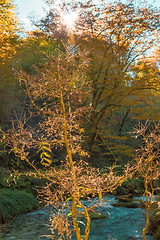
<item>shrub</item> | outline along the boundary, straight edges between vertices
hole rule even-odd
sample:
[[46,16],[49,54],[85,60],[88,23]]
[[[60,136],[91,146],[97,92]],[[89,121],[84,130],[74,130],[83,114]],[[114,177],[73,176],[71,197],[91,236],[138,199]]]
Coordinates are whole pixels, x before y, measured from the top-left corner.
[[4,223],[10,220],[14,217],[22,213],[28,212],[31,211],[39,206],[39,203],[37,199],[31,194],[24,191],[14,190],[13,191],[6,189],[1,189],[0,192],[0,219],[2,223]]

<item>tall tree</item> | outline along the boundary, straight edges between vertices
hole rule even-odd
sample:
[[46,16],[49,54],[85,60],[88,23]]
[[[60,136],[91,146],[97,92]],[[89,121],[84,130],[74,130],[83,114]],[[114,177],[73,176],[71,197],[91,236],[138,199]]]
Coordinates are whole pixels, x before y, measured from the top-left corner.
[[14,51],[13,44],[14,42],[17,38],[17,33],[19,30],[18,21],[14,11],[15,9],[15,7],[12,0],[1,0],[0,5],[0,47],[1,51],[0,56],[0,62],[2,62],[7,58],[12,55]]
[[82,11],[81,16],[82,22],[78,29],[81,31],[83,30],[84,34],[80,35],[82,40],[89,44],[91,51],[91,58],[92,64],[89,77],[90,79],[92,89],[91,102],[93,106],[88,128],[89,130],[89,146],[91,150],[101,128],[102,121],[105,119],[106,125],[110,122],[113,113],[118,109],[124,106],[128,98],[137,98],[137,95],[143,95],[146,90],[151,89],[157,89],[159,85],[159,77],[155,77],[151,74],[142,74],[141,78],[136,78],[137,74],[135,70],[138,62],[141,60],[141,64],[138,64],[139,72],[144,72],[145,64],[148,60],[148,52],[153,50],[159,45],[159,40],[156,34],[159,29],[159,14],[158,10],[142,5],[136,6],[133,0],[126,4],[120,2],[108,4],[106,4],[104,0],[101,7],[90,7],[91,11]]
[[14,4],[12,0],[1,0],[0,3],[0,103],[1,101],[0,110],[1,113],[0,122],[3,123],[9,120],[10,116],[11,108],[13,102],[14,102],[16,87],[16,80],[14,77],[12,69],[13,64],[12,63],[12,58],[16,51],[16,46],[18,38],[18,32],[20,32],[20,29],[18,21],[15,12],[14,13],[15,8]]
[[[144,96],[152,89],[157,90],[159,85],[159,77],[158,75],[153,78],[153,74],[146,75],[144,72],[145,64],[149,59],[148,54],[152,51],[153,53],[159,44],[159,38],[156,36],[160,26],[159,22],[160,16],[158,9],[142,4],[137,5],[135,1],[128,1],[127,3],[117,2],[108,4],[106,1],[102,1],[95,5],[93,1],[88,1],[81,3],[75,1],[71,4],[64,4],[60,7],[55,6],[55,1],[47,1],[50,8],[48,15],[39,22],[40,28],[48,34],[48,36],[59,38],[65,41],[69,35],[74,34],[76,44],[81,49],[86,48],[90,53],[90,66],[88,69],[87,79],[90,92],[88,95],[88,101],[92,108],[88,119],[88,123],[86,127],[87,131],[87,138],[88,148],[92,151],[94,144],[97,140],[99,133],[104,134],[104,122],[106,127],[109,125],[115,112],[121,108],[125,108],[127,104],[128,99],[131,104],[135,105],[135,101],[131,101],[131,99],[138,99],[139,95]],[[71,32],[61,20],[62,14],[67,8],[68,18],[70,15],[68,12],[76,12],[78,15],[76,23]],[[60,34],[62,29],[65,29],[65,37]],[[143,73],[140,78],[141,71]],[[139,72],[137,75],[137,68]]]

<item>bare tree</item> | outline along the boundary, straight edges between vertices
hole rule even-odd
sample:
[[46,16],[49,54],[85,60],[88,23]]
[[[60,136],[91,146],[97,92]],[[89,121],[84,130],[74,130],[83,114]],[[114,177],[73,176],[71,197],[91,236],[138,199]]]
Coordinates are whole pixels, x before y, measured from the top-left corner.
[[[100,204],[102,201],[102,194],[105,192],[111,192],[128,177],[128,171],[122,176],[115,175],[114,167],[109,169],[107,173],[103,173],[96,169],[91,168],[82,162],[78,163],[74,159],[77,155],[81,159],[88,154],[80,147],[83,140],[82,136],[84,131],[82,121],[88,109],[84,103],[87,90],[87,85],[85,79],[85,72],[89,62],[86,53],[79,51],[76,55],[70,54],[67,51],[64,53],[58,50],[48,57],[43,65],[39,67],[34,67],[34,75],[30,75],[24,72],[19,73],[20,82],[25,85],[27,93],[30,99],[32,104],[41,116],[41,120],[35,128],[29,126],[25,118],[21,121],[12,122],[12,128],[6,133],[2,133],[2,138],[5,143],[22,161],[24,160],[34,168],[40,176],[44,176],[50,183],[42,192],[46,195],[47,201],[58,209],[55,213],[52,213],[52,237],[56,236],[55,229],[59,230],[58,231],[57,239],[71,239],[71,235],[72,231],[76,233],[77,240],[88,239],[90,231],[90,221],[89,210],[91,209],[86,207],[81,200],[82,197],[99,196]],[[57,171],[53,168],[44,174],[36,167],[29,154],[31,148],[39,148],[41,162],[45,167],[49,167],[52,162],[51,152],[53,148],[65,146],[66,151],[65,164]],[[78,219],[80,213],[84,216],[87,221],[85,228],[84,237],[82,237]],[[65,200],[67,195],[71,202]],[[69,213],[64,209],[69,208]],[[71,219],[67,218],[71,215]],[[59,208],[60,204],[63,207]]]
[[137,174],[143,178],[144,184],[144,188],[143,201],[146,207],[147,213],[146,227],[143,230],[143,239],[146,240],[146,232],[148,231],[150,218],[151,208],[156,191],[157,190],[159,189],[157,183],[158,180],[160,175],[160,123],[149,124],[147,121],[145,125],[141,124],[140,124],[135,128],[135,132],[134,133],[136,138],[140,137],[141,138],[143,139],[143,145],[137,150],[137,154],[135,158],[135,162],[134,165],[136,174]]

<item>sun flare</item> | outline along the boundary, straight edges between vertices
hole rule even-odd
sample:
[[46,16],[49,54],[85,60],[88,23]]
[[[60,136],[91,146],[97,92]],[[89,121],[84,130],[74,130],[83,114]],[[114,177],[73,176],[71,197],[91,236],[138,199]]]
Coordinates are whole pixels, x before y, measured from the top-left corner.
[[76,21],[78,16],[77,12],[73,12],[69,13],[66,13],[61,15],[62,20],[63,22],[68,28],[73,29],[75,25],[75,21]]

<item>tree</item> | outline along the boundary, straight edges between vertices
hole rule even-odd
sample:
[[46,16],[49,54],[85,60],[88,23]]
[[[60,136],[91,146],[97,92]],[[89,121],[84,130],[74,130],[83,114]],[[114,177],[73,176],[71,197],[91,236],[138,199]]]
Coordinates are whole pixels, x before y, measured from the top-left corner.
[[[135,76],[135,67],[137,64],[138,60],[143,59],[143,55],[147,60],[147,52],[158,44],[158,39],[155,35],[158,28],[159,16],[158,11],[152,9],[134,5],[134,2],[125,4],[120,2],[116,3],[108,4],[103,3],[103,8],[98,8],[89,13],[93,16],[89,18],[87,13],[82,13],[84,23],[81,28],[85,27],[85,34],[80,37],[83,38],[88,38],[87,40],[92,49],[91,54],[93,65],[90,71],[90,80],[92,88],[92,94],[91,99],[93,108],[89,122],[89,145],[91,149],[98,135],[101,130],[102,122],[105,121],[107,126],[111,120],[113,115],[119,108],[123,108],[128,98],[137,98],[137,95],[141,95],[149,89],[157,89],[159,85],[159,77],[158,79],[144,76],[138,79]],[[144,71],[144,61],[142,61],[141,67],[141,71]]]
[[[140,94],[142,101],[148,91],[150,95],[150,89],[159,89],[159,76],[153,78],[153,74],[147,75],[143,74],[139,77],[142,71],[144,74],[145,63],[150,59],[149,52],[155,50],[159,44],[159,38],[156,36],[159,29],[159,11],[150,6],[148,7],[144,4],[137,5],[133,0],[126,3],[118,2],[107,4],[104,0],[95,5],[92,1],[84,3],[72,2],[74,3],[69,5],[72,11],[77,11],[79,15],[76,22],[75,27],[72,31],[74,34],[76,44],[81,49],[87,49],[90,53],[91,63],[87,75],[87,80],[90,87],[90,91],[88,95],[88,104],[91,105],[91,110],[86,127],[86,143],[90,152],[93,150],[95,142],[99,139],[105,137],[105,129],[109,126],[116,112],[120,109],[134,109],[135,104],[138,104]],[[66,6],[65,3],[61,8],[56,8],[54,1],[48,1],[50,10],[47,16],[39,22],[39,27],[51,37],[55,37],[66,41],[67,35],[69,39],[69,33],[66,28],[65,36],[61,34],[57,35],[57,31],[61,28],[62,22],[60,21],[61,13]],[[128,99],[131,105],[127,106]],[[153,57],[151,59],[157,59]],[[138,75],[136,69],[138,69]],[[136,99],[136,101],[131,100]]]
[[17,34],[19,31],[19,26],[18,21],[14,12],[14,10],[15,8],[12,0],[2,0],[0,3],[0,44],[1,52],[0,59],[1,64],[6,58],[11,57],[15,49],[13,47],[15,42],[17,38]]
[[15,97],[15,96],[17,92],[17,86],[16,82],[17,82],[14,76],[12,69],[13,65],[12,58],[16,51],[16,46],[18,38],[18,33],[20,33],[20,29],[18,21],[14,12],[15,7],[14,6],[13,1],[9,0],[2,0],[0,3],[0,99],[1,103],[0,110],[1,114],[0,120],[1,124],[8,122],[11,115],[11,110],[14,102],[16,102]]
[[26,33],[29,34],[18,41],[17,51],[14,57],[16,63],[14,64],[14,68],[17,70],[23,70],[28,73],[32,73],[33,75],[33,65],[39,66],[37,65],[41,64],[45,60],[48,53],[54,52],[55,48],[61,49],[62,51],[62,44],[61,44],[54,39],[48,39],[46,35],[42,32],[38,30],[36,31]]
[[146,232],[148,231],[149,227],[151,209],[153,201],[153,197],[155,196],[156,191],[158,188],[157,182],[159,178],[160,174],[160,148],[159,150],[160,144],[160,125],[159,123],[155,123],[151,124],[147,121],[145,125],[141,124],[140,124],[135,128],[134,135],[137,138],[142,138],[143,140],[143,145],[137,150],[137,154],[135,158],[135,162],[133,163],[136,175],[141,176],[144,182],[144,188],[143,201],[145,205],[147,212],[147,216],[146,225],[144,229],[143,230],[143,239],[146,240]]
[[[19,157],[22,161],[26,161],[29,164],[37,171],[40,176],[44,176],[32,161],[29,154],[30,149],[37,148],[40,153],[41,162],[45,167],[49,167],[52,162],[51,152],[53,148],[65,146],[66,152],[66,162],[57,172],[54,168],[45,173],[45,177],[50,183],[43,191],[47,196],[48,202],[59,208],[55,215],[53,211],[53,234],[55,234],[55,227],[58,231],[58,235],[59,239],[71,239],[71,231],[75,232],[78,240],[84,239],[88,240],[90,229],[90,222],[89,209],[85,206],[81,200],[81,196],[98,195],[101,204],[103,192],[112,192],[116,187],[122,183],[127,176],[127,170],[124,176],[116,176],[114,172],[114,167],[112,167],[104,174],[97,169],[89,168],[85,163],[78,163],[74,160],[79,156],[80,159],[88,154],[81,148],[82,134],[84,130],[82,127],[83,114],[88,110],[83,103],[80,94],[79,96],[80,89],[85,93],[86,89],[85,82],[85,72],[88,65],[88,59],[85,53],[79,51],[76,55],[70,54],[66,51],[65,53],[55,49],[54,54],[49,54],[46,60],[40,67],[34,67],[34,76],[21,71],[19,75],[21,83],[25,85],[27,94],[28,94],[32,104],[42,116],[41,120],[35,129],[27,125],[27,120],[13,122],[13,127],[6,133],[2,131],[2,138],[5,145]],[[85,228],[83,239],[79,225],[83,222],[78,221],[79,214],[84,215],[87,222]],[[78,100],[76,106],[72,102],[72,96],[78,88]],[[67,215],[65,215],[63,210],[68,207]],[[69,216],[72,216],[72,221],[70,221]],[[59,207],[62,201],[62,208]],[[68,200],[65,199],[68,195]],[[79,103],[81,99],[81,105]]]

